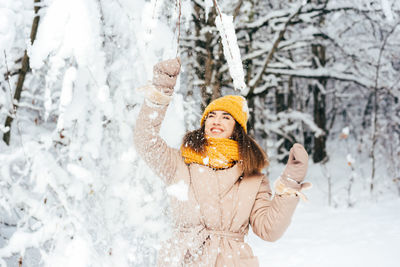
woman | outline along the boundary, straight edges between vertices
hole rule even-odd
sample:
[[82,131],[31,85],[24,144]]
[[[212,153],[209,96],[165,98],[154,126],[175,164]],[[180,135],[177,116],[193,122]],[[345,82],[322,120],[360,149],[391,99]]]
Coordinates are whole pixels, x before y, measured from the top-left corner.
[[307,169],[308,155],[301,145],[295,144],[290,151],[289,160],[285,170],[275,184],[276,193],[273,198],[268,179],[260,171],[268,165],[267,155],[248,134],[246,125],[248,117],[246,100],[240,96],[226,96],[215,100],[208,105],[203,114],[200,125],[200,129],[187,133],[179,150],[168,147],[158,134],[180,70],[180,62],[178,58],[157,63],[154,68],[153,85],[143,87],[146,97],[138,117],[135,129],[135,145],[138,152],[155,173],[164,179],[167,185],[183,182],[188,188],[188,197],[185,202],[171,196],[171,203],[173,214],[174,231],[170,240],[164,242],[158,257],[158,266],[259,266],[258,259],[254,256],[250,247],[244,240],[250,225],[254,233],[264,240],[275,241],[282,235],[288,226],[299,199],[300,191],[309,184],[303,182]]

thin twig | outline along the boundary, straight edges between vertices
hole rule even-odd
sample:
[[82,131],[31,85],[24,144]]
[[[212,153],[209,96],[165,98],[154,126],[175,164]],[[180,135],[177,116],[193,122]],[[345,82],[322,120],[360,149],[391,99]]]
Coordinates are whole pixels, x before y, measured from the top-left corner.
[[5,64],[6,70],[6,79],[9,89],[9,94],[10,102],[12,106],[11,110],[9,111],[9,115],[14,118],[15,118],[16,112],[16,105],[14,103],[12,95],[12,91],[10,81],[10,72],[8,67],[7,54],[5,50],[4,51]]
[[180,33],[181,17],[181,0],[177,0],[178,12],[179,12],[178,15],[178,19],[176,25],[175,32],[177,28],[178,29],[177,46],[176,57],[177,57],[179,53],[180,37]]

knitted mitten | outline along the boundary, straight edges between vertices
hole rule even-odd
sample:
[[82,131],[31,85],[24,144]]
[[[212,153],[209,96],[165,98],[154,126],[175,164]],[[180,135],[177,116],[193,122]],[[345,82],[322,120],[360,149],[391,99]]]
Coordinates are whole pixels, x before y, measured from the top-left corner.
[[171,100],[174,87],[176,83],[177,77],[179,75],[181,63],[179,58],[175,58],[159,62],[153,68],[153,83],[136,89],[138,90],[136,91],[143,92],[147,100],[155,104],[163,105],[167,105]]
[[176,83],[177,77],[179,75],[181,63],[179,58],[174,58],[176,59],[171,59],[160,62],[153,66],[153,85],[158,89],[164,93],[168,95],[172,95],[174,87]]
[[294,194],[299,195],[305,200],[307,199],[304,194],[301,193],[301,190],[309,188],[313,185],[310,182],[302,183],[305,177],[307,171],[308,163],[308,155],[306,151],[302,145],[296,143],[290,150],[287,164],[283,172],[280,177],[276,180],[274,184],[275,190],[278,194]]

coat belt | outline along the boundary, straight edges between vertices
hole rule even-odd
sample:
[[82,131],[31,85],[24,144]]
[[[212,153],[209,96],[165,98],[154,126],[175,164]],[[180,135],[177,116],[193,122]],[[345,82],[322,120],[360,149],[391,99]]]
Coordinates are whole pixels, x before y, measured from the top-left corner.
[[213,230],[206,229],[207,232],[211,239],[213,236],[226,238],[232,240],[243,242],[244,242],[244,235],[243,233],[239,233],[227,231]]

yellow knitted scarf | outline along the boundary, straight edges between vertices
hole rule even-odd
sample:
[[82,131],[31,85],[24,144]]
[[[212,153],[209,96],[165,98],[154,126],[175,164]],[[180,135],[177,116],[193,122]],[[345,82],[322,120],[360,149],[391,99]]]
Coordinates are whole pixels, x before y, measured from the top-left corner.
[[232,167],[239,159],[239,152],[238,145],[237,141],[225,138],[217,138],[207,137],[208,144],[205,148],[205,153],[203,154],[196,152],[190,148],[182,144],[181,149],[181,153],[184,160],[186,164],[195,163],[212,167],[217,169],[226,168]]

